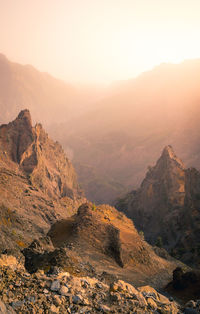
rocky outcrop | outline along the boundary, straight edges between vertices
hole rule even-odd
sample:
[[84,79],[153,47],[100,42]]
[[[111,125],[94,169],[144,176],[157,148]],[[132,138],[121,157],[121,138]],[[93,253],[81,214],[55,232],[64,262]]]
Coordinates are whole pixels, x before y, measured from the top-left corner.
[[60,144],[50,139],[40,124],[33,127],[29,110],[22,110],[14,121],[6,125],[0,125],[0,193],[1,197],[0,204],[0,231],[1,235],[0,244],[0,250],[15,248],[21,249],[34,239],[43,234],[49,229],[50,225],[58,219],[65,218],[71,215],[76,211],[78,206],[83,202],[82,193],[77,182],[76,174],[72,165],[66,156]]
[[75,275],[93,276],[96,273],[104,273],[104,278],[116,278],[116,276],[124,280],[136,282],[148,282],[148,284],[153,282],[162,286],[168,282],[171,276],[173,269],[177,267],[177,261],[168,261],[157,256],[149,245],[144,241],[135,228],[131,220],[114,208],[107,205],[96,206],[90,203],[85,203],[79,207],[77,214],[67,219],[60,220],[53,224],[46,236],[32,242],[33,243],[22,251],[25,257],[25,266],[28,271],[32,273],[42,270],[53,270],[59,268],[64,269]]
[[52,197],[62,197],[67,196],[72,198],[76,196],[80,195],[80,191],[75,172],[71,163],[66,156],[61,146],[58,142],[53,142],[48,136],[40,124],[36,124],[36,126],[32,127],[30,112],[27,110],[22,110],[14,121],[6,125],[1,126],[0,131],[0,139],[2,155],[4,156],[4,161],[7,162],[7,158],[15,164],[14,167],[18,166],[20,170],[29,175],[31,183],[36,187],[39,188]]
[[150,167],[139,189],[128,194],[125,198],[118,200],[116,206],[134,220],[137,229],[144,232],[145,237],[150,243],[165,247],[170,252],[180,258],[189,263],[198,265],[200,259],[199,250],[199,244],[200,226],[199,222],[200,216],[200,204],[199,200],[200,190],[200,173],[194,169],[187,169],[179,158],[175,154],[171,146],[168,146],[164,148],[161,156],[154,167]]
[[192,301],[192,302],[189,300],[199,300],[200,296],[200,272],[196,270],[185,271],[182,267],[177,267],[173,272],[173,278],[171,282],[167,285],[166,289],[169,293],[183,302],[187,302],[186,305],[187,308],[192,308],[198,310],[196,311],[200,310],[200,301],[196,302]]
[[[131,222],[125,216],[121,216],[122,227],[117,226],[116,221],[114,224],[110,222],[109,213],[105,215],[105,209],[100,211],[91,204],[87,203],[80,206],[76,215],[69,219],[56,222],[51,228],[48,233],[48,237],[46,238],[34,241],[24,252],[27,268],[30,272],[38,269],[38,268],[50,266],[65,266],[62,264],[63,259],[57,258],[57,263],[53,264],[56,256],[64,254],[68,256],[69,252],[72,250],[81,256],[86,251],[96,255],[101,254],[108,257],[121,267],[122,267],[132,264],[136,265],[137,263],[146,264],[148,267],[152,262],[151,251],[141,239]],[[126,227],[127,223],[130,229],[128,235],[133,239],[129,239],[130,242],[125,242],[124,236],[126,231],[122,229]],[[117,212],[114,208],[110,209],[112,215],[117,216]],[[137,246],[133,243],[137,241]],[[65,258],[65,262],[67,262],[67,258]],[[62,251],[64,247],[66,250]]]
[[77,276],[58,268],[57,272],[51,273],[48,271],[39,271],[33,274],[29,274],[23,267],[19,265],[14,270],[1,264],[0,269],[1,280],[0,289],[0,313],[80,313],[153,313],[157,310],[160,313],[182,313],[180,305],[174,301],[169,299],[154,289],[150,286],[141,286],[137,289],[134,285],[124,281],[116,279],[109,283],[103,279],[97,278],[96,273],[89,277],[81,275]]

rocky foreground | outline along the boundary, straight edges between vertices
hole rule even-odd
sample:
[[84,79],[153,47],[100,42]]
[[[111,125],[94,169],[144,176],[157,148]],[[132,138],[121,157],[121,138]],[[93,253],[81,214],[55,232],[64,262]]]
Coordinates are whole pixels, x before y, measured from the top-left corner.
[[[134,286],[116,278],[110,284],[106,280],[99,277],[81,277],[75,276],[56,267],[52,268],[47,272],[40,270],[33,274],[28,273],[24,268],[13,256],[2,255],[0,261],[0,274],[1,278],[0,287],[0,313],[96,313],[100,312],[105,313],[173,313],[199,313],[200,302],[187,302],[188,309],[182,307],[173,300],[173,298],[168,298],[158,292],[150,286],[143,286],[136,289]],[[194,312],[190,311],[195,307]]]

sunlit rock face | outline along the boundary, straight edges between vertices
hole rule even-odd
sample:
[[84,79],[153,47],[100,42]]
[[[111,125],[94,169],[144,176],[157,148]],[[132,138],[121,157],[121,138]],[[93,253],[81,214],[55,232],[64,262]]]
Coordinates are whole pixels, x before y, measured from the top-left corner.
[[58,196],[62,197],[66,196],[73,197],[80,194],[75,171],[71,163],[66,156],[60,144],[51,140],[40,124],[36,124],[33,128],[30,113],[28,110],[22,110],[14,121],[6,125],[1,126],[0,130],[1,142],[1,149],[3,152],[4,160],[5,162],[9,161],[14,168],[18,168],[30,176],[30,180],[34,186],[43,190],[49,195],[53,197]]
[[32,125],[30,113],[28,110],[22,110],[15,120],[9,123],[0,126],[0,252],[6,250],[12,249],[18,254],[22,248],[32,241],[32,239],[40,236],[49,229],[52,223],[59,219],[68,217],[76,212],[78,207],[86,199],[82,198],[82,193],[77,182],[75,170],[65,154],[60,144],[51,140],[40,124]]

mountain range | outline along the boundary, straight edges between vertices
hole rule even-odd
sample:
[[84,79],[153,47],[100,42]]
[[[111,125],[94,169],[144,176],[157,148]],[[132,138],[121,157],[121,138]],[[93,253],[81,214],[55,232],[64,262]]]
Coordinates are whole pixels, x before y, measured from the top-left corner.
[[34,122],[39,121],[43,124],[52,138],[60,142],[76,169],[79,181],[86,194],[87,198],[96,203],[112,203],[118,197],[139,186],[145,174],[147,167],[153,164],[157,157],[157,153],[166,145],[171,144],[187,166],[199,168],[199,125],[198,121],[200,94],[199,90],[200,78],[200,60],[189,60],[177,65],[169,64],[162,64],[152,70],[142,74],[137,78],[111,85],[105,89],[77,87],[63,82],[52,77],[46,73],[42,73],[29,65],[23,66],[9,61],[5,56],[1,55],[0,60],[0,101],[2,113],[0,123],[9,123],[24,107],[32,111],[32,118]]
[[[27,256],[26,251],[41,249],[46,243],[45,255],[41,254],[41,259],[37,253],[36,264],[44,258],[47,265],[47,252],[51,246],[46,237],[50,238],[56,250],[66,248],[80,255],[79,259],[86,260],[91,263],[105,259],[105,263],[118,265],[119,269],[123,267],[143,267],[144,272],[152,271],[156,263],[160,262],[161,270],[165,267],[173,268],[175,264],[161,259],[155,254],[153,250],[140,236],[131,221],[115,209],[107,205],[97,206],[87,201],[78,184],[75,171],[71,163],[66,156],[60,144],[51,140],[40,123],[33,126],[29,110],[22,110],[14,121],[0,126],[0,152],[1,156],[0,165],[1,219],[1,250],[9,250],[16,255],[20,254],[20,250],[30,245],[30,249],[25,249],[25,256]],[[31,258],[31,263],[26,263],[28,270],[32,270],[34,263],[33,252]],[[160,267],[155,266],[155,274]]]
[[[74,155],[73,161],[87,196],[95,202],[110,202],[126,189],[130,190],[139,186],[145,174],[147,167],[152,165],[157,158],[157,154],[164,146],[171,144],[183,160],[187,167],[200,167],[199,134],[199,111],[200,93],[199,89],[200,79],[200,60],[190,60],[177,65],[163,64],[146,73],[141,74],[138,78],[125,82],[117,87],[108,97],[104,97],[93,112],[86,113],[71,126],[65,141],[62,137],[58,138],[64,146],[68,145],[73,149]],[[89,173],[87,177],[85,172]]]
[[[0,250],[0,271],[3,279],[0,288],[0,297],[3,301],[0,305],[4,312],[8,309],[11,313],[32,311],[32,304],[41,314],[49,309],[50,313],[61,313],[67,309],[81,313],[85,304],[87,311],[110,313],[110,311],[120,312],[120,307],[125,314],[131,311],[151,313],[157,309],[162,312],[163,308],[169,313],[178,313],[181,305],[157,292],[155,288],[176,296],[178,291],[178,301],[183,303],[193,298],[198,299],[200,277],[198,273],[171,256],[161,248],[154,248],[145,241],[142,233],[137,231],[132,220],[110,205],[96,205],[87,200],[78,183],[75,170],[59,143],[50,138],[39,122],[33,127],[29,110],[25,109],[11,122],[0,126]],[[148,223],[154,227],[158,225],[178,207],[177,218],[186,223],[189,216],[190,222],[190,229],[190,244],[198,240],[198,200],[196,196],[200,174],[195,170],[185,170],[183,163],[176,157],[171,147],[166,147],[155,168],[149,169],[151,175],[147,174],[143,198],[136,208],[138,211],[140,204],[146,220],[144,204],[148,196],[156,195],[151,201],[153,215],[156,208],[160,210],[160,221],[156,215],[153,219],[147,215]],[[174,239],[171,234],[175,233],[179,239],[184,239],[185,229],[179,227],[165,230],[172,244]],[[131,210],[128,201],[126,207],[128,215],[138,224],[137,215],[130,215]],[[95,282],[95,292],[88,288],[91,282]],[[182,248],[181,244],[189,242],[179,241],[176,248]],[[161,234],[159,228],[155,229],[155,235]],[[167,198],[172,202],[165,208]],[[66,276],[70,279],[70,285],[64,280]],[[32,302],[25,295],[25,290],[27,295],[31,294]],[[152,187],[148,187],[150,177],[152,181]],[[142,228],[146,236],[145,222]],[[194,302],[193,308],[197,308],[198,304]],[[196,260],[196,250],[192,253]],[[195,215],[189,213],[188,209],[192,210]],[[82,287],[76,286],[79,280]],[[169,226],[173,225],[173,221],[169,221]],[[29,278],[29,285],[24,279]],[[15,256],[20,261],[16,263]],[[190,265],[192,260],[186,260]],[[185,200],[186,208],[183,201],[185,195]],[[183,292],[179,293],[180,286]],[[189,180],[183,180],[188,176]],[[187,211],[186,216],[182,215]]]

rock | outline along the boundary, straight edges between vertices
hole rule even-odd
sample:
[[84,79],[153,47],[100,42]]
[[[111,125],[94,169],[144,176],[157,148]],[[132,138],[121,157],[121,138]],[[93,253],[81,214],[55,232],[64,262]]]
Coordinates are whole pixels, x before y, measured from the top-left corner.
[[51,291],[59,291],[60,287],[60,281],[58,280],[56,280],[52,282],[51,286],[50,290],[51,288]]
[[16,314],[16,313],[10,306],[6,306],[0,299],[0,314]]
[[59,307],[56,307],[53,303],[50,308],[50,313],[55,314],[59,313]]
[[196,308],[196,302],[192,300],[188,301],[185,305],[186,308],[189,308],[187,307],[192,308]]
[[86,280],[85,279],[81,281],[81,284],[83,288],[88,288],[90,285],[90,283]]
[[0,257],[0,266],[5,266],[9,267],[14,270],[15,270],[20,267],[22,267],[22,265],[20,265],[16,258],[17,257],[11,256],[13,255],[1,254]]
[[62,302],[60,298],[59,295],[54,295],[53,297],[55,304],[55,305],[59,306],[63,303]]
[[81,304],[83,301],[83,297],[80,295],[76,295],[72,296],[72,302],[75,304]]
[[110,313],[111,310],[108,306],[104,305],[100,305],[98,309],[100,311],[104,313]]
[[68,287],[64,286],[61,286],[60,290],[59,291],[60,294],[64,296],[68,295],[69,290]]
[[7,310],[5,305],[0,299],[0,313],[6,313]]
[[87,298],[83,298],[82,304],[88,306],[91,304]]
[[112,301],[115,302],[119,303],[119,300],[120,302],[122,298],[120,294],[121,293],[116,292],[110,292],[110,296]]
[[147,302],[151,309],[156,310],[157,310],[158,307],[156,302],[152,299],[150,298],[145,299],[147,300]]
[[33,296],[29,296],[31,297],[27,297],[27,300],[32,303],[35,303],[35,297]]
[[57,279],[65,279],[70,277],[71,276],[69,272],[60,272],[57,277]]
[[80,314],[87,313],[89,314],[90,312],[91,314],[90,309],[90,308],[86,306],[85,306],[81,308],[79,312]]
[[19,308],[19,307],[23,306],[24,302],[25,301],[18,301],[14,302],[14,300],[11,304],[11,306],[15,309]]
[[117,292],[115,291],[123,292],[121,291],[134,295],[138,295],[138,291],[131,285],[121,280],[118,280],[118,281],[111,284],[110,287],[110,291],[111,291]]

